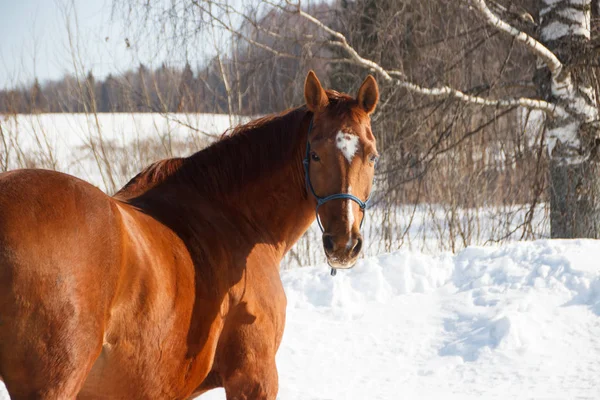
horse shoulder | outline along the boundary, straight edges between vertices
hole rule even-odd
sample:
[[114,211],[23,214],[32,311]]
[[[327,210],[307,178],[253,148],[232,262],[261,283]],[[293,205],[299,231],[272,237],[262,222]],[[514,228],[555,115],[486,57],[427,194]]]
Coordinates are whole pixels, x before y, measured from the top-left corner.
[[243,343],[239,343],[239,346],[250,349],[259,348],[266,345],[265,352],[274,355],[279,345],[282,336],[285,323],[285,313],[287,301],[279,273],[280,258],[272,246],[258,243],[248,256],[242,278],[236,284],[231,287],[229,292],[231,309],[226,321],[226,330],[231,331],[242,332]]
[[121,229],[123,233],[124,249],[118,288],[112,306],[104,340],[103,355],[91,371],[90,390],[104,381],[114,381],[126,391],[131,390],[152,397],[180,397],[182,393],[191,391],[190,387],[198,384],[210,371],[221,326],[218,316],[219,305],[196,296],[195,265],[185,243],[170,229],[152,217],[126,204],[116,201],[121,218]]
[[279,274],[280,258],[272,246],[264,243],[258,243],[247,256],[241,278],[230,289],[228,294],[229,306],[216,354],[214,367],[207,379],[197,390],[196,395],[214,387],[221,386],[232,392],[246,388],[253,393],[257,391],[274,395],[277,390],[277,373],[275,363],[275,356],[282,338],[285,321],[286,298]]

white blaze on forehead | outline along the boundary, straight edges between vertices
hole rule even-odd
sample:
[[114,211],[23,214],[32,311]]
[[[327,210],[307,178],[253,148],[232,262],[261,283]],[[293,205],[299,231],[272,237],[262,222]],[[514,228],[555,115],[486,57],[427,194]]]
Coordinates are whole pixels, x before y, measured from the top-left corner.
[[338,148],[350,163],[358,150],[358,145],[359,137],[353,134],[343,132],[339,131],[336,136],[336,144]]

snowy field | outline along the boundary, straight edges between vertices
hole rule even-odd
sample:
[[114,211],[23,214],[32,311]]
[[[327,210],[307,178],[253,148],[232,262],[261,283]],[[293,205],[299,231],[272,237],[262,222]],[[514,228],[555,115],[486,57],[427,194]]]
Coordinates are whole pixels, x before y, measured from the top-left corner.
[[[578,240],[522,242],[499,247],[471,247],[455,255],[428,256],[421,253],[402,251],[362,260],[353,270],[331,278],[325,265],[282,272],[282,277],[288,299],[287,323],[278,358],[281,400],[378,399],[600,399],[600,295],[600,242]],[[213,391],[199,398],[203,400],[225,399],[223,391]]]
[[232,126],[244,122],[247,118],[218,114],[103,113],[97,114],[38,114],[0,115],[0,168],[8,163],[8,169],[31,167],[47,168],[69,173],[93,184],[108,192],[119,188],[138,172],[153,162],[168,157],[189,155],[205,146]]

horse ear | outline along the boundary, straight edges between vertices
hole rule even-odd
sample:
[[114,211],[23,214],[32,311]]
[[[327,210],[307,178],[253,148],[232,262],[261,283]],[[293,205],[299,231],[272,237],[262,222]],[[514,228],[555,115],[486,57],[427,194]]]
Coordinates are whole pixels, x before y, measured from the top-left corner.
[[367,114],[371,114],[375,109],[378,102],[379,96],[379,91],[377,83],[373,76],[368,75],[362,84],[358,92],[357,99],[359,104]]
[[328,105],[329,101],[326,93],[314,72],[310,70],[306,78],[304,88],[304,94],[307,107],[313,112],[321,111]]

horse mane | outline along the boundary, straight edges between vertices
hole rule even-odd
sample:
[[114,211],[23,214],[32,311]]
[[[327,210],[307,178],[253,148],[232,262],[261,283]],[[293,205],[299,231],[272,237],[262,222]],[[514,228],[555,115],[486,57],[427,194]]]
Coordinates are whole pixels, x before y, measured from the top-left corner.
[[223,195],[239,193],[249,184],[264,176],[271,176],[279,171],[291,160],[297,160],[296,164],[301,170],[301,143],[305,142],[306,136],[298,132],[303,120],[308,124],[308,117],[309,112],[304,106],[294,109],[285,111],[279,114],[269,115],[236,127],[218,141],[188,158],[186,168],[180,169],[181,173],[186,175],[187,180],[193,182],[196,188],[205,195]]
[[[175,181],[192,184],[201,195],[222,198],[240,193],[247,185],[264,176],[270,176],[281,171],[282,167],[293,159],[298,171],[290,177],[291,183],[305,185],[301,165],[306,135],[297,133],[302,122],[308,126],[309,118],[313,114],[305,106],[301,106],[254,120],[225,132],[216,142],[186,158],[176,158],[163,160],[153,163],[128,182],[114,197],[126,200],[133,199],[164,183]],[[326,90],[330,103],[327,110],[334,115],[362,113],[355,99],[345,94],[330,90]]]
[[174,158],[162,160],[152,164],[139,173],[115,194],[116,198],[127,200],[135,198],[162,184],[175,181],[191,183],[204,195],[223,195],[239,192],[246,185],[266,173],[272,173],[282,167],[285,162],[295,157],[294,153],[300,141],[306,139],[297,134],[298,126],[309,112],[305,107],[299,107],[279,114],[270,115],[251,121],[227,131],[216,142],[186,158]]
[[145,168],[135,176],[122,188],[114,196],[121,199],[125,197],[129,198],[138,196],[162,182],[163,182],[173,175],[181,166],[183,162],[183,158],[171,158],[157,161]]

